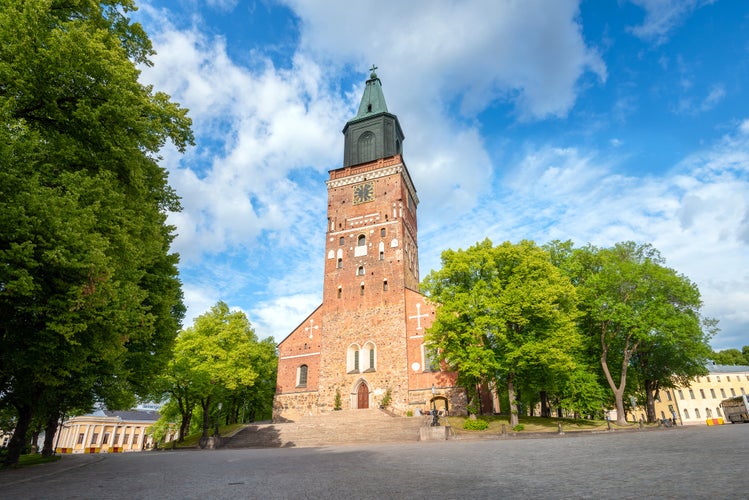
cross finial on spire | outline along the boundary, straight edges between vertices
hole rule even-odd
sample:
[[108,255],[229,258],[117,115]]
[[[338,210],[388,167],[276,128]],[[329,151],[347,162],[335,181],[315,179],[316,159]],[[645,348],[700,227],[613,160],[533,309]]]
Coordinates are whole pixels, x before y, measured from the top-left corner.
[[375,70],[379,68],[377,66],[373,64],[371,68],[370,69],[371,73],[370,75],[370,79],[374,79],[378,77],[377,76],[375,72]]

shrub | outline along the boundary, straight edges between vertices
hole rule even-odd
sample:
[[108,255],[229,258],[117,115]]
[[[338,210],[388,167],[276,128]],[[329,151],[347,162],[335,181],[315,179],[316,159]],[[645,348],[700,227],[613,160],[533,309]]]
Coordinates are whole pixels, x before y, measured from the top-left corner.
[[342,400],[341,396],[340,391],[339,389],[336,389],[335,397],[334,402],[334,410],[337,411],[342,409]]
[[383,408],[387,408],[390,404],[392,399],[392,393],[390,388],[387,388],[383,397],[381,401],[381,405]]
[[412,410],[408,410],[406,413],[407,418],[408,417],[412,417],[413,416],[413,412]]
[[486,430],[488,427],[488,423],[486,420],[478,419],[473,420],[471,419],[466,419],[464,423],[463,428],[467,430]]
[[519,424],[513,427],[513,431],[517,432],[522,431],[524,430],[524,426],[523,424]]

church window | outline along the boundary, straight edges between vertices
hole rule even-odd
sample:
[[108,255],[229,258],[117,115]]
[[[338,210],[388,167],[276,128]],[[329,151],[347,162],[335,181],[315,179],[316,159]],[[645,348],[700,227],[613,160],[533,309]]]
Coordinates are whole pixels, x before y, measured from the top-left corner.
[[384,251],[380,251],[379,254],[379,260],[382,261],[384,260]]
[[364,372],[374,372],[376,369],[376,355],[375,346],[372,342],[368,342],[364,347],[363,351],[364,353],[364,359],[362,360],[364,364]]
[[361,247],[362,246],[366,246],[366,236],[362,234],[363,235],[359,235],[357,241],[357,246]]
[[359,357],[360,349],[359,345],[355,344],[351,344],[347,350],[347,373],[359,373]]
[[368,131],[361,135],[358,140],[358,161],[362,163],[371,161],[375,159],[375,135],[371,132]]
[[364,294],[364,285],[363,283],[360,287],[360,295],[363,296]]
[[339,298],[339,300],[342,296],[342,287],[339,286],[337,292],[337,298]]
[[338,258],[337,261],[337,268],[340,269],[343,267],[342,264],[342,258]]
[[385,228],[381,228],[380,235],[381,233],[381,237],[385,237],[386,235],[386,230]]
[[365,271],[363,266],[359,266],[357,270],[357,275],[360,276],[361,276],[365,275]]
[[385,280],[383,282],[383,291],[388,291],[388,282],[389,281]]
[[438,352],[435,348],[422,345],[424,360],[424,372],[433,372],[440,371],[440,364],[439,359]]
[[308,365],[302,365],[298,367],[297,374],[297,387],[306,387],[307,383],[308,371]]
[[345,241],[344,237],[340,237],[339,240],[339,246],[343,246]]

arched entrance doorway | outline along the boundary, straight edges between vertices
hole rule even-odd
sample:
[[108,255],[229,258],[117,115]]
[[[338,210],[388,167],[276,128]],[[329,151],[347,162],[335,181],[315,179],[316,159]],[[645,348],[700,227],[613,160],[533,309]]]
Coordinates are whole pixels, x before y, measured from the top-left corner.
[[364,409],[369,408],[369,391],[368,387],[366,383],[362,381],[359,385],[357,391],[357,404],[356,409]]
[[430,410],[435,409],[442,414],[448,414],[448,401],[446,397],[441,396],[437,396],[432,398],[430,402]]

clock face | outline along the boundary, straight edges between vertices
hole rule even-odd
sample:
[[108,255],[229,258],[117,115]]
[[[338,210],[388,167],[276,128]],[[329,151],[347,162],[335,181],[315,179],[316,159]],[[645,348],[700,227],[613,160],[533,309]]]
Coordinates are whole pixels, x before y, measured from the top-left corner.
[[374,187],[373,182],[367,182],[354,186],[353,191],[353,203],[358,204],[373,201],[374,199]]

